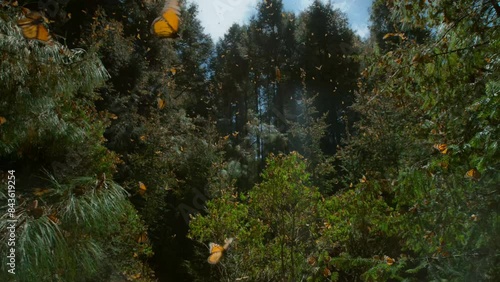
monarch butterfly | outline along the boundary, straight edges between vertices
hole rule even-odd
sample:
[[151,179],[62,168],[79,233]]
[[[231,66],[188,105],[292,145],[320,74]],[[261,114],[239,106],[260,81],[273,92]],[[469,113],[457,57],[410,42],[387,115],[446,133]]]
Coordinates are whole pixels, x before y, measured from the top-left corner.
[[179,19],[180,13],[180,9],[178,5],[178,0],[170,0],[166,1],[165,5],[161,13],[161,15],[154,20],[151,26],[151,33],[159,37],[164,38],[175,38],[179,37],[178,34],[180,18]]
[[38,206],[38,201],[36,200],[34,200],[31,205],[30,204],[27,208],[27,211],[28,215],[32,216],[36,219],[40,218],[44,214],[44,210],[43,208]]
[[207,261],[211,264],[217,264],[220,260],[224,251],[228,249],[234,238],[230,238],[225,240],[225,242],[224,246],[221,246],[215,243],[211,243],[209,244],[210,252],[210,256],[209,256]]
[[323,276],[326,277],[327,277],[331,276],[331,272],[327,266],[326,268],[324,268],[323,272]]
[[470,170],[466,172],[465,177],[468,178],[475,180],[478,180],[481,176],[481,174],[475,169],[474,168],[470,169]]
[[368,182],[366,176],[364,175],[363,175],[361,180],[360,178],[360,182],[363,183],[367,183]]
[[51,214],[49,215],[48,216],[49,220],[53,222],[55,224],[61,224],[61,221],[57,218],[56,214]]
[[281,80],[281,72],[279,68],[277,67],[279,66],[275,66],[275,70],[276,82],[278,82],[278,84]]
[[309,256],[307,260],[308,264],[309,264],[313,266],[315,265],[317,261],[315,257],[311,256],[310,257]]
[[158,110],[159,108],[160,110],[164,108],[166,104],[166,101],[164,99],[158,98],[157,101]]
[[33,194],[36,196],[40,197],[44,195],[45,194],[52,192],[52,190],[48,188],[34,188],[33,190]]
[[147,189],[146,185],[140,181],[139,182],[139,189],[138,193],[142,196],[144,195]]
[[137,240],[137,242],[143,244],[141,243],[146,243],[148,240],[148,236],[146,231],[144,231],[144,232],[140,234]]
[[441,154],[446,154],[448,149],[446,144],[435,144],[433,147],[438,150],[439,150]]
[[23,36],[28,39],[33,39],[38,40],[44,42],[48,42],[52,39],[47,28],[46,28],[44,24],[46,20],[41,13],[37,12],[29,12],[26,17],[17,21],[17,25],[22,29]]
[[396,259],[391,258],[388,256],[384,255],[384,259],[387,264],[387,265],[391,265],[394,264],[395,260]]

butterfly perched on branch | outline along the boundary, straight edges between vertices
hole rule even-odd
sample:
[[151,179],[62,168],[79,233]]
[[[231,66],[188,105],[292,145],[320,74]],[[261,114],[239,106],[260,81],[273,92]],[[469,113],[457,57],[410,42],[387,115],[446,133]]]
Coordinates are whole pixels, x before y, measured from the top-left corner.
[[433,147],[434,148],[440,152],[442,154],[447,154],[448,150],[447,144],[434,144]]
[[464,176],[465,177],[474,180],[479,180],[481,178],[481,174],[480,173],[477,169],[473,168],[469,170],[468,170]]
[[144,196],[145,192],[146,194],[147,189],[146,185],[143,182],[139,181],[138,184],[139,184],[139,188],[138,193],[142,196]]

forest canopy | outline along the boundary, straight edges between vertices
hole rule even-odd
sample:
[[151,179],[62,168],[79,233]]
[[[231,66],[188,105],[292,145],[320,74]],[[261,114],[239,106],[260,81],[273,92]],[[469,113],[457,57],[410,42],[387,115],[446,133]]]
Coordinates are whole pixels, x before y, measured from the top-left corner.
[[98,1],[52,0],[44,1],[2,1],[0,7],[0,230],[2,263],[0,281],[500,281],[500,128],[500,57],[500,4],[490,0],[436,1],[373,0],[370,10],[370,35],[362,39],[351,27],[347,15],[327,1],[314,1],[301,13],[286,11],[282,0],[257,1],[254,14],[246,24],[234,24],[217,43],[212,41],[198,18],[198,5],[182,0],[108,0]]

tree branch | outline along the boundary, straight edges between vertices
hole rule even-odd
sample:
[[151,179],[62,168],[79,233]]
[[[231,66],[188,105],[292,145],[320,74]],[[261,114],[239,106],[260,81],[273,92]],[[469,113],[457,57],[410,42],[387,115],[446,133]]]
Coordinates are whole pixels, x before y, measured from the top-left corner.
[[492,0],[490,0],[490,2],[494,8],[497,14],[497,17],[500,17],[500,7],[497,2],[498,1]]
[[480,43],[470,46],[453,50],[445,52],[440,53],[436,53],[430,56],[430,57],[434,57],[446,54],[449,54],[462,51],[469,49],[472,49],[486,45],[490,43],[490,41],[485,41],[487,42]]

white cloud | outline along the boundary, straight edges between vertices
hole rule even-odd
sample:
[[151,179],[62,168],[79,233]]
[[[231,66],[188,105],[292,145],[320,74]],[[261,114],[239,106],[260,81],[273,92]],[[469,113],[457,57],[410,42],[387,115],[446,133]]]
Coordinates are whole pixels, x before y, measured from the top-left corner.
[[199,14],[198,16],[206,33],[210,34],[213,39],[216,40],[224,35],[233,23],[244,24],[249,17],[254,12],[258,0],[209,0],[211,1],[203,0],[189,0],[189,2],[198,4],[199,10]]
[[334,9],[338,9],[342,11],[343,12],[348,12],[351,8],[352,1],[336,1],[332,3],[332,5]]
[[362,38],[368,38],[370,31],[368,26],[364,25],[354,25],[353,28],[356,33],[357,34]]

